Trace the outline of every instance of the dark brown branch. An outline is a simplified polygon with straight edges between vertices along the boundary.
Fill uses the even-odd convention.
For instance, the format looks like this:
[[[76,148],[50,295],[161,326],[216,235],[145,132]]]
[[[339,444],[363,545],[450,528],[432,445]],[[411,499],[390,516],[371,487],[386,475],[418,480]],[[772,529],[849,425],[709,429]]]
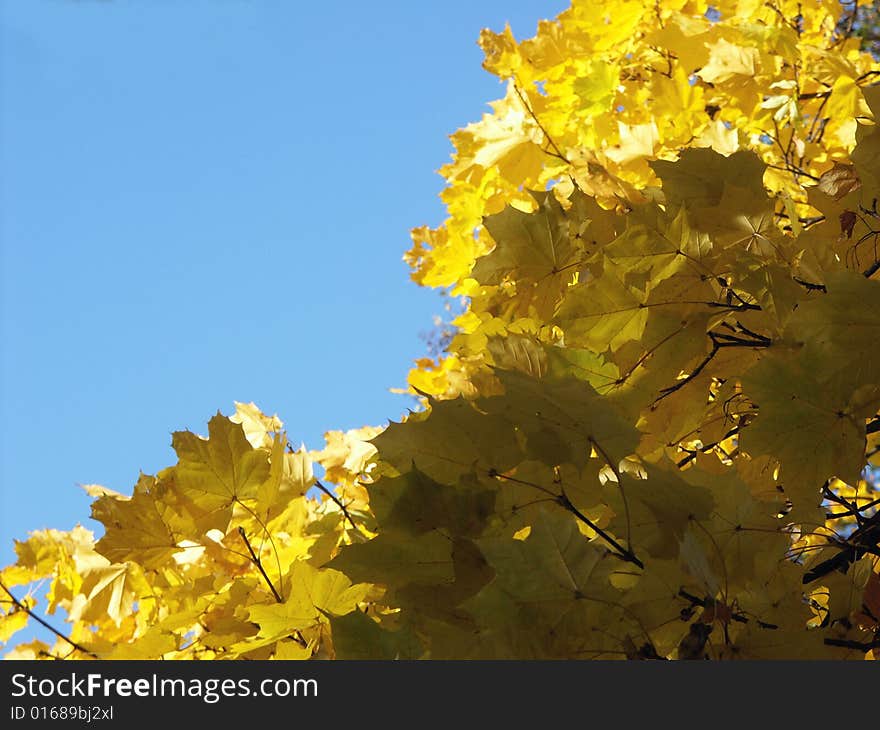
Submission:
[[[785,166],[776,165],[767,163],[767,167],[791,173],[793,175],[801,177],[805,177],[811,180],[818,182],[820,178],[796,167],[793,163],[788,162]],[[780,149],[785,153],[784,147]]]
[[[706,444],[699,448],[693,450],[683,449],[687,456],[676,463],[676,466],[680,469],[684,468],[689,462],[694,460],[698,453],[707,453],[716,447],[720,448],[720,443],[739,433],[739,426],[734,426],[717,441]],[[727,454],[728,458],[731,456]]]
[[[623,485],[622,476],[618,468],[618,466],[601,445],[591,435],[589,439],[593,447],[604,460],[609,468],[614,474],[621,497],[625,515],[626,533],[626,540],[631,554],[631,520],[629,507],[626,492]]]
[[[239,525],[238,531],[244,542],[248,550],[252,562],[256,566],[268,585],[277,603],[282,603],[285,601],[278,592],[265,570],[260,559],[254,551],[243,527]]]
[[[748,305],[749,303],[738,293],[735,290],[729,283],[726,279],[719,278],[719,283],[723,282],[722,286],[723,285],[727,291],[727,300],[729,304],[733,297],[743,305]]]
[[[838,519],[849,516],[860,516],[861,513],[875,506],[880,505],[880,498],[878,498],[867,503],[867,504],[851,508],[841,512],[829,512],[825,514],[826,519]]]
[[[852,4],[854,5],[847,15],[845,25],[842,32],[838,33],[838,29],[835,29],[835,35],[837,35],[837,39],[833,45],[836,45],[847,39],[852,35],[858,15],[859,7],[858,0]]]
[[[747,347],[764,348],[772,346],[772,340],[763,336],[758,335],[756,339],[748,340],[732,335],[728,335],[723,333],[710,332],[709,335],[713,343],[719,347]]]
[[[678,330],[673,330],[654,345],[646,350],[628,370],[614,381],[614,385],[623,385],[635,371],[639,367],[648,359],[655,354],[658,349],[671,339],[676,336],[684,330],[687,325],[685,322]]]
[[[0,586],[17,608],[24,612],[42,626],[64,641],[74,649],[79,651],[95,659],[99,659],[98,655],[83,647],[55,628],[35,613],[27,606],[17,599],[9,589],[0,581]]]
[[[490,469],[486,472],[489,477],[507,481],[531,487],[549,495],[553,501],[568,511],[594,531],[614,549],[616,556],[643,569],[644,565],[632,552],[621,545],[612,537],[579,511],[570,500],[563,489],[561,494],[557,494],[543,486],[535,483],[502,474],[494,469]]]
[[[498,471],[491,467],[487,472],[487,474],[490,478],[494,478],[531,487],[544,493],[551,497],[553,501],[557,501],[560,495],[553,491],[543,486],[538,484],[499,473]]]
[[[826,99],[831,96],[831,90],[825,90],[827,91],[818,92],[802,93],[798,95],[798,100],[804,100],[815,99],[819,98]]]
[[[827,117],[823,117],[822,114],[827,103],[830,98],[830,92],[822,100],[817,110],[813,115],[813,119],[807,135],[807,142],[818,142],[824,134],[824,130],[827,123]],[[815,133],[817,124],[819,124],[819,133],[817,137]]]
[[[823,284],[817,284],[803,280],[797,277],[793,277],[794,281],[805,288],[810,291],[820,291],[827,294],[827,287]]]
[[[315,481],[315,486],[332,500],[340,509],[345,517],[356,531],[357,530],[362,536],[364,534],[359,526],[355,523],[346,507],[333,492],[325,487],[317,478]]]
[[[747,340],[731,335],[727,335],[723,333],[709,332],[708,335],[713,345],[711,350],[703,360],[684,378],[672,385],[661,390],[661,394],[656,398],[652,405],[653,408],[664,398],[677,391],[696,378],[715,356],[721,348],[734,347],[766,348],[772,346],[772,340],[761,335],[757,335],[754,340]],[[755,308],[750,305],[748,308]]]
[[[769,343],[772,341],[764,335],[755,332],[746,327],[740,322],[737,320],[736,324],[740,331],[745,334],[757,340],[765,341]]]
[[[875,555],[879,553],[878,544],[880,540],[880,512],[868,518],[860,517],[861,512],[857,506],[834,495],[835,499],[829,495],[833,494],[826,485],[824,491],[826,498],[854,511],[860,525],[846,540],[836,539],[829,540],[830,546],[841,549],[838,553],[807,571],[802,579],[804,584],[812,582],[836,570],[843,573],[848,571],[850,564],[854,563],[866,554]]]
[[[652,405],[654,407],[663,399],[682,388],[688,383],[695,379],[717,354],[720,349],[718,343],[713,343],[712,349],[706,357],[695,367],[693,371],[673,385],[665,388],[661,390],[661,394],[656,398]]]
[[[702,599],[688,592],[682,588],[678,591],[678,596],[687,600],[694,606],[705,608],[712,602],[712,599]],[[748,619],[738,614],[731,613],[731,619],[740,623],[748,623]]]
[[[715,302],[704,302],[707,306],[715,308],[722,308],[734,311],[742,311],[746,310],[761,311],[762,309],[760,305],[749,303],[743,301],[739,304],[735,305],[729,303]]]
[[[840,505],[847,509],[852,511],[854,514],[858,512],[858,507],[856,504],[845,499],[831,489],[828,482],[823,485],[822,492],[823,497],[830,502]]]
[[[860,642],[852,640],[825,638],[823,643],[826,645],[853,649],[865,652],[880,647],[880,638],[876,638],[868,642]]]
[[[558,499],[558,503],[580,520],[607,542],[615,549],[616,555],[627,562],[631,562],[640,568],[644,570],[644,565],[640,559],[630,550],[625,548],[578,510],[572,503],[564,492]]]
[[[251,561],[257,567],[270,589],[277,603],[284,603],[283,599],[276,589],[265,570],[260,559],[254,551],[243,527],[239,525],[238,531],[244,542],[250,554]],[[303,647],[307,647],[308,644],[298,629],[288,636]]]
[[[863,275],[867,278],[872,278],[873,274],[880,270],[880,260],[873,263],[870,267],[863,272]]]

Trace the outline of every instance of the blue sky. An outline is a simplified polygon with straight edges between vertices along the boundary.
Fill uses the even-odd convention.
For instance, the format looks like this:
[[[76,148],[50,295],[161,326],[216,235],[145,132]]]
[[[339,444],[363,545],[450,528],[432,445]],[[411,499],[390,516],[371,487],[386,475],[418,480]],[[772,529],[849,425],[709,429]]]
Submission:
[[[412,283],[402,259],[412,226],[442,222],[441,179],[435,172],[452,152],[447,134],[482,115],[504,87],[480,67],[479,30],[510,22],[517,37],[533,36],[538,18],[553,17],[568,5],[561,0],[301,3],[272,0],[2,0],[0,6],[0,301],[2,468],[0,475],[0,563],[13,560],[12,539],[43,526],[69,530],[77,521],[95,529],[88,515],[89,498],[75,485],[96,482],[128,493],[141,470],[150,474],[174,462],[169,434],[182,428],[202,432],[217,409],[230,414],[235,400],[252,402],[283,419],[292,440],[320,449],[323,431],[396,420],[411,402],[388,389],[402,386],[413,359],[426,354],[422,338],[443,306],[439,296]]]

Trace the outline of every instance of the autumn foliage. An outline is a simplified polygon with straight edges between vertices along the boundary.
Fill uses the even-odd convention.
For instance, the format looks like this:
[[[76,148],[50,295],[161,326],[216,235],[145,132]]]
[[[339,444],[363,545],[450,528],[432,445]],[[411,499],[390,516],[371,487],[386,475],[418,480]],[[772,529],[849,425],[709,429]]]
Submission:
[[[480,34],[486,69],[506,82],[506,93],[481,120],[453,133],[454,157],[442,170],[448,218],[440,228],[417,228],[407,257],[415,281],[465,299],[467,309],[454,320],[455,335],[439,360],[420,360],[408,383],[425,406],[400,423],[329,435],[322,451],[295,450],[279,422],[248,403],[208,421],[207,434],[174,433],[177,464],[138,479],[131,496],[91,485],[92,517],[105,526],[99,540],[84,527],[36,532],[16,544],[18,562],[0,571],[0,640],[6,641],[42,610],[64,610],[68,622],[53,646],[38,641],[8,649],[7,656],[86,658],[586,658],[671,659],[874,658],[880,644],[880,496],[864,468],[880,464],[880,210],[880,66],[841,20],[841,5],[817,0],[660,0],[579,1],[521,43],[508,30]]]

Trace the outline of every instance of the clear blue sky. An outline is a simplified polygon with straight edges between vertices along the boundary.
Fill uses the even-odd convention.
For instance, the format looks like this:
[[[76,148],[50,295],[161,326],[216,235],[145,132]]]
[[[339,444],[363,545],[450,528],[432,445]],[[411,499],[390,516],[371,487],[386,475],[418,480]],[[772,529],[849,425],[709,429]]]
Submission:
[[[413,359],[426,353],[421,338],[443,306],[439,296],[412,283],[402,259],[411,226],[442,222],[438,169],[450,155],[449,133],[482,115],[504,87],[483,69],[476,40],[482,26],[499,30],[509,20],[517,37],[533,36],[538,18],[554,16],[569,4],[563,0],[433,0],[426,2],[299,2],[264,0],[0,0],[0,241],[2,377],[2,469],[0,485],[0,564],[13,560],[12,539],[40,527],[71,528],[78,520],[95,530],[80,483],[100,483],[128,494],[140,470],[151,474],[174,461],[169,434],[185,428],[204,433],[211,414],[232,411],[234,400],[251,401],[282,418],[292,439],[320,449],[323,431],[396,420],[410,403],[388,389],[402,386]]]

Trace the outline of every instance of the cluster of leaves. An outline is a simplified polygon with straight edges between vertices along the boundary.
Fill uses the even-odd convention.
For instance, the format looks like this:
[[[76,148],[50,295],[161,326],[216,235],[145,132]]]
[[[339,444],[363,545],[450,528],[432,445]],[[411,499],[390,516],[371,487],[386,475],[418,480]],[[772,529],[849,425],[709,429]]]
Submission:
[[[452,135],[457,152],[444,170],[449,219],[437,230],[417,229],[409,256],[416,281],[467,297],[468,305],[440,359],[422,362],[409,381],[426,407],[387,428],[330,434],[323,452],[292,449],[278,420],[240,403],[233,417],[214,416],[206,437],[175,433],[176,466],[139,480],[131,497],[93,486],[93,515],[106,529],[97,543],[87,530],[37,532],[16,545],[18,562],[0,572],[0,640],[33,617],[34,584],[47,587],[48,612],[63,609],[72,628],[51,647],[39,641],[13,650],[13,656],[212,658],[874,658],[880,643],[880,494],[864,476],[865,463],[880,466],[880,255],[880,126],[880,65],[839,27],[840,5],[811,0],[701,2],[620,0],[605,4],[578,2],[529,41],[483,31],[486,67],[508,81],[507,94],[483,120]],[[312,461],[322,465],[328,487],[314,479]]]
[[[179,463],[153,476],[141,475],[130,497],[93,484],[84,488],[93,496],[92,517],[104,525],[104,535],[96,542],[92,533],[80,526],[69,532],[47,530],[32,532],[28,540],[16,543],[17,563],[0,571],[0,587],[6,594],[6,616],[0,626],[0,640],[23,626],[33,604],[15,596],[14,586],[41,585],[46,589],[48,615],[62,609],[73,628],[51,648],[39,640],[17,648],[9,657],[224,658],[250,657],[305,658],[321,654],[329,616],[348,613],[375,593],[370,585],[354,585],[341,573],[325,566],[351,531],[361,535],[353,520],[366,512],[366,494],[352,474],[374,450],[362,442],[378,430],[328,434],[327,449],[317,454],[291,448],[277,418],[262,415],[253,404],[238,404],[231,419],[218,414],[209,422],[207,439],[185,431],[172,436]],[[335,495],[316,480],[311,467],[315,458],[339,486]],[[325,502],[305,496],[309,489],[324,490]]]

